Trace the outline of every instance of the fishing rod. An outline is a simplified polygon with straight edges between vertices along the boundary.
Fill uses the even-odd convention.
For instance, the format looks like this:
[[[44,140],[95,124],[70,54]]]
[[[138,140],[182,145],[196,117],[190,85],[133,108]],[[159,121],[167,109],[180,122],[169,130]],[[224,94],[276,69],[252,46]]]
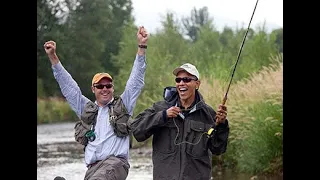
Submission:
[[[231,84],[233,79],[234,73],[236,69],[237,65],[238,64],[241,53],[246,39],[246,37],[250,28],[250,25],[254,15],[257,5],[259,0],[257,0],[252,14],[251,18],[249,22],[248,27],[245,34],[239,51],[235,65],[232,73],[231,78],[228,85],[227,90],[222,101],[222,105],[225,105],[230,87]],[[218,125],[218,123],[215,124]]]

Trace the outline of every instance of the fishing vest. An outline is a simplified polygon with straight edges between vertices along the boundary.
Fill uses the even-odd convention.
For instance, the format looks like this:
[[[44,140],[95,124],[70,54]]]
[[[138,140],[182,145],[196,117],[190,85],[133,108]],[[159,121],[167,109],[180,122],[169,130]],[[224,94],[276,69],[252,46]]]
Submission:
[[[74,135],[76,141],[85,146],[87,145],[88,141],[94,141],[95,137],[94,130],[99,107],[93,101],[89,101],[85,106],[83,113],[82,113],[79,121],[77,121],[74,127],[75,132]],[[114,97],[114,100],[108,105],[109,109],[109,121],[114,130],[114,133],[119,137],[123,137],[128,136],[131,132],[130,123],[132,122],[132,118],[122,101],[121,97]]]

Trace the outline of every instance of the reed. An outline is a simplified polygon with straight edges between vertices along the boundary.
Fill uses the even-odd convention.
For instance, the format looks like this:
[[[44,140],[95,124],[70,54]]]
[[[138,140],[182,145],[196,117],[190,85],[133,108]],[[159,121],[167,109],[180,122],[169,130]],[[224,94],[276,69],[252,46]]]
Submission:
[[[252,74],[247,78],[232,84],[230,88],[226,105],[228,108],[228,117],[230,124],[230,137],[227,152],[223,155],[225,165],[230,166],[234,166],[237,170],[254,173],[268,173],[282,170],[282,145],[283,121],[282,117],[283,109],[282,104],[283,96],[283,54],[271,57],[273,64],[267,67],[263,67],[261,71]],[[225,93],[225,89],[228,83],[217,80],[202,79],[200,91],[208,103],[217,108],[221,101]]]

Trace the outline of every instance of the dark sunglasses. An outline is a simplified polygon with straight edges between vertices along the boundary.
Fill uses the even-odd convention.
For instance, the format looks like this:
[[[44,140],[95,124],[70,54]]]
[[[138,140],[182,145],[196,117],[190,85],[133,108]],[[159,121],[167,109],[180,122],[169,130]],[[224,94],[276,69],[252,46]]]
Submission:
[[[106,85],[101,84],[97,84],[93,86],[96,87],[98,89],[103,89],[105,86],[108,90],[109,89],[113,87],[113,84],[104,84]]]
[[[181,80],[186,83],[192,82],[190,81],[192,80],[197,81],[197,79],[196,78],[184,77],[183,78],[177,77],[176,79],[175,77],[175,82],[178,83],[182,82],[181,81]]]

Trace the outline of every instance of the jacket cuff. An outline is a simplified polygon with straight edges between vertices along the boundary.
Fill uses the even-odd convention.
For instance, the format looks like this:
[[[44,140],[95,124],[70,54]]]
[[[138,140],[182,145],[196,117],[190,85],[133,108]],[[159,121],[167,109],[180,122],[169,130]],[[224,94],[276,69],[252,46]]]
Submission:
[[[228,127],[228,120],[226,119],[224,123],[219,123],[216,128],[219,129],[223,129]]]

